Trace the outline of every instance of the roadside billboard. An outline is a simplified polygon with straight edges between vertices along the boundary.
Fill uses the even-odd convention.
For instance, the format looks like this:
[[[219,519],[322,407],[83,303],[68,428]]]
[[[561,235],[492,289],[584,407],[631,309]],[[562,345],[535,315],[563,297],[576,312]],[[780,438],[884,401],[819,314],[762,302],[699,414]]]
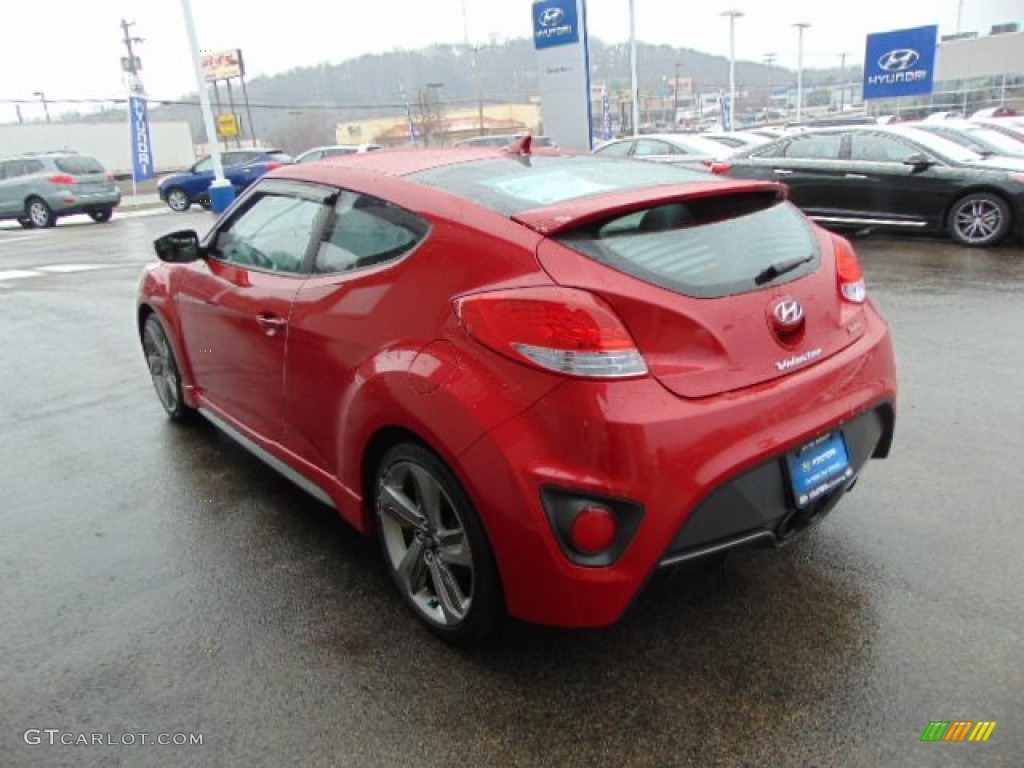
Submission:
[[[866,39],[863,97],[867,100],[926,94],[933,91],[938,26],[933,25],[868,35]]]
[[[232,49],[215,53],[204,53],[201,57],[201,64],[205,80],[211,82],[241,77],[245,75],[242,55],[240,49]]]

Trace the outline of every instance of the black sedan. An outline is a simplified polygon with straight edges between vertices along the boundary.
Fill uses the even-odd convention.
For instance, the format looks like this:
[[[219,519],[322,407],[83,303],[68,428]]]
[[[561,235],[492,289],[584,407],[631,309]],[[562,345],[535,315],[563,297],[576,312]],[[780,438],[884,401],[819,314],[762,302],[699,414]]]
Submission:
[[[1024,233],[1024,160],[1001,157],[984,157],[943,138],[912,127],[878,125],[811,130],[788,135],[764,145],[739,152],[712,166],[713,172],[732,177],[782,181],[789,187],[791,200],[819,223],[833,228],[886,229],[947,233],[956,241],[966,245],[987,246]]]

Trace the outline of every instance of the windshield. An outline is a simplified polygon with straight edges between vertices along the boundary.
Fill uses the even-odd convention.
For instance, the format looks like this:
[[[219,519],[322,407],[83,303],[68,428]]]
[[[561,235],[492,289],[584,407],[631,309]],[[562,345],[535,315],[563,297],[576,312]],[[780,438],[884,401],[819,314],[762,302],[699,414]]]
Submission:
[[[982,155],[950,140],[924,130],[907,127],[898,129],[897,133],[905,136],[922,145],[941,157],[955,163],[972,163],[982,159]]]

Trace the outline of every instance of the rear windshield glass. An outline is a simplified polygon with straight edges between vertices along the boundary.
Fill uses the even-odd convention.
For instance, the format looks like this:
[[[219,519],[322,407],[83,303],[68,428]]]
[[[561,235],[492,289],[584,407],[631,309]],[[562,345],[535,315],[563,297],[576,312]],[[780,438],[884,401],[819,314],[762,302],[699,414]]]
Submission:
[[[99,161],[89,156],[80,155],[76,156],[59,157],[54,160],[56,167],[64,173],[82,175],[80,174],[105,173],[105,169]]]
[[[765,193],[742,193],[690,199],[640,210],[557,236],[559,242],[601,263],[649,283],[692,297],[712,298],[748,292],[770,285],[779,285],[813,272],[819,261],[817,242],[808,222],[793,205]]]
[[[536,155],[531,157],[512,156],[448,165],[413,174],[407,177],[474,202],[508,216],[536,208],[590,196],[660,185],[714,180],[710,174],[663,164],[596,157],[590,155],[568,156],[548,156]]]

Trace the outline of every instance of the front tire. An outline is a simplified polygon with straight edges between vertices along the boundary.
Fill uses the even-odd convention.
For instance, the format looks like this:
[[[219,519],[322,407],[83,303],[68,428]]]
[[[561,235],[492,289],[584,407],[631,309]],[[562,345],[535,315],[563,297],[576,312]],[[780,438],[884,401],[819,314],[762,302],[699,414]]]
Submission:
[[[113,210],[110,206],[105,208],[93,209],[87,212],[88,214],[93,221],[99,223],[103,223],[108,221],[112,218]]]
[[[33,227],[40,228],[49,228],[55,226],[56,222],[56,217],[47,203],[44,200],[34,197],[29,199],[26,205],[26,217],[31,223]]]
[[[1011,226],[1012,219],[1009,207],[1003,199],[995,194],[981,192],[968,195],[955,202],[949,214],[947,225],[950,236],[957,242],[964,245],[980,247],[994,245],[1004,238]]]
[[[154,386],[161,404],[169,417],[176,421],[186,421],[194,414],[194,410],[185,403],[182,392],[180,370],[172,347],[162,324],[155,314],[149,314],[144,322],[142,334],[143,349]]]
[[[449,468],[433,453],[418,444],[407,443],[394,446],[382,458],[376,471],[374,489],[374,507],[378,537],[388,569],[398,590],[415,615],[435,634],[448,642],[464,644],[483,640],[497,629],[504,614],[503,596],[496,564],[484,531],[467,495]]]
[[[185,212],[189,210],[191,203],[186,193],[180,188],[173,188],[167,191],[167,202],[169,207],[176,212]]]

